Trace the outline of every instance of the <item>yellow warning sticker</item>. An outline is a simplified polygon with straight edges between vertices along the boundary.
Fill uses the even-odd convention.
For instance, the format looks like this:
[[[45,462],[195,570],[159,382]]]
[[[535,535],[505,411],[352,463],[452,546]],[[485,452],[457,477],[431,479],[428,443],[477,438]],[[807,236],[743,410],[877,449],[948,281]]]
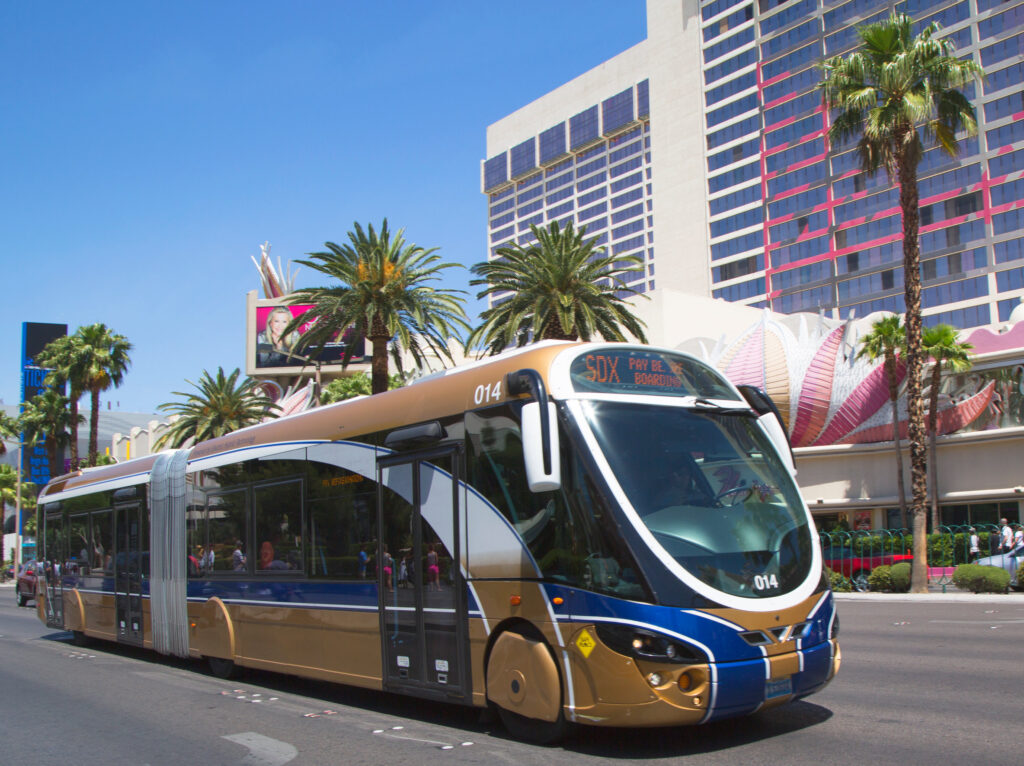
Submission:
[[[583,629],[574,643],[586,659],[596,646],[595,641],[586,629]]]

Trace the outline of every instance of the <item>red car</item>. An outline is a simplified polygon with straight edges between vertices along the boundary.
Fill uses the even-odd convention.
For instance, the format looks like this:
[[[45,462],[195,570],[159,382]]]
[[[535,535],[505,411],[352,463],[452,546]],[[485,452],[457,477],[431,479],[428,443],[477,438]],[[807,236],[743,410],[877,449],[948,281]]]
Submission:
[[[865,592],[869,590],[868,577],[871,571],[876,567],[883,565],[890,565],[903,561],[911,561],[914,557],[910,554],[888,553],[879,553],[872,555],[856,555],[851,548],[827,546],[823,549],[823,557],[825,566],[851,580],[855,590]]]
[[[36,571],[38,564],[36,561],[30,561],[23,565],[18,575],[15,590],[18,606],[25,606],[30,600],[34,600],[36,595],[36,588],[37,576]]]

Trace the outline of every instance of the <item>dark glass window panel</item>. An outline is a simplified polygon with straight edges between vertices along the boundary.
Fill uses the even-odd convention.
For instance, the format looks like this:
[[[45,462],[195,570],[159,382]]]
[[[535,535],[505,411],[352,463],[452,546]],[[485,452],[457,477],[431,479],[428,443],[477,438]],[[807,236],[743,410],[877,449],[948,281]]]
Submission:
[[[825,180],[827,172],[824,163],[815,163],[803,167],[784,175],[768,179],[768,195],[770,199],[782,193],[801,186],[817,184]]]
[[[573,177],[573,173],[570,171],[545,181],[545,191],[551,191],[560,187],[566,184],[571,184]]]
[[[510,171],[513,178],[520,176],[536,168],[536,157],[535,138],[531,138],[514,147],[510,151]]]
[[[630,160],[621,163],[609,169],[609,177],[614,178],[641,167],[643,160],[639,156]]]
[[[574,193],[573,187],[570,185],[559,190],[547,196],[545,201],[547,205],[551,205],[569,197]]]
[[[619,179],[611,183],[609,186],[611,193],[615,194],[627,188],[638,185],[642,182],[642,174],[638,172]]]
[[[1017,5],[1004,12],[993,16],[978,22],[978,28],[981,38],[987,38],[1015,28],[1024,23],[1024,5]]]
[[[724,40],[708,47],[703,50],[703,60],[705,64],[716,59],[749,43],[754,40],[755,34],[753,27],[751,26]]]
[[[863,197],[848,203],[835,207],[835,224],[839,225],[854,219],[875,214],[898,207],[899,203],[898,189],[890,189],[879,194]],[[923,220],[921,225],[926,225]]]
[[[611,219],[613,225],[617,224],[637,216],[642,215],[643,211],[643,205],[635,205],[628,208],[622,209],[612,214]]]
[[[737,145],[718,153],[709,156],[707,161],[708,167],[708,171],[710,172],[742,160],[748,157],[757,155],[760,151],[758,139],[754,139]]]
[[[1019,34],[981,49],[981,62],[983,67],[987,67],[995,63],[1008,59],[1020,56],[1024,50],[1024,35]]]
[[[803,240],[769,250],[769,261],[774,269],[779,267],[825,253],[829,251],[830,238],[828,235]]]
[[[578,182],[576,185],[577,192],[583,191],[591,188],[599,184],[604,183],[607,179],[607,174],[602,172],[591,176]]]
[[[608,134],[632,122],[634,113],[633,106],[633,89],[629,88],[607,99],[602,102],[602,117],[603,133]]]
[[[710,112],[706,113],[706,123],[709,128],[713,127],[741,114],[748,112],[757,108],[758,104],[757,94],[751,94]]]
[[[645,80],[637,84],[636,88],[637,92],[637,115],[641,118],[649,116],[650,112],[649,99],[649,81]]]
[[[785,27],[791,23],[804,18],[813,14],[817,6],[817,0],[801,0],[782,11],[767,18],[760,22],[760,34],[765,37],[769,32]],[[826,24],[826,28],[830,25]]]
[[[790,290],[797,287],[832,278],[833,274],[833,263],[827,259],[816,263],[773,274],[771,278],[772,290]]]
[[[1024,258],[1024,238],[1018,238],[996,243],[994,246],[995,263],[999,264]]]
[[[812,91],[765,111],[764,120],[766,127],[811,111],[821,106],[821,97],[819,93]]]
[[[824,138],[818,138],[766,156],[765,157],[765,167],[767,172],[771,173],[785,170],[795,164],[811,158],[824,155]]]
[[[993,93],[1008,87],[1015,86],[1019,86],[1024,80],[1024,62],[1016,62],[1004,68],[992,72],[988,72],[984,85],[984,91],[986,94]]]
[[[716,215],[731,209],[745,205],[762,199],[762,192],[760,184],[756,184],[709,201],[709,209],[711,215]]]
[[[757,231],[730,240],[712,245],[711,248],[712,260],[717,260],[741,253],[750,250],[758,249],[762,248],[764,243],[763,232]]]
[[[769,149],[807,138],[824,130],[822,115],[818,114],[813,114],[808,117],[801,119],[773,132],[765,134],[765,148]]]
[[[704,22],[729,8],[745,0],[715,0],[715,2],[705,5],[701,9],[701,17]]]
[[[863,24],[876,23],[888,17],[890,11],[886,10],[872,16],[857,24],[851,25],[840,31],[825,38],[825,50],[827,56],[832,56],[861,44],[857,29]]]
[[[787,77],[764,88],[763,93],[763,100],[765,104],[769,104],[784,96],[794,95],[816,85],[821,79],[821,71],[814,66]]]
[[[596,105],[570,118],[570,147],[574,149],[599,138],[600,134],[598,122],[598,109]]]
[[[712,294],[714,298],[719,298],[730,302],[744,300],[751,297],[763,295],[765,292],[765,279],[762,277],[750,281],[744,282],[713,290]]]
[[[624,158],[639,153],[642,149],[642,141],[635,141],[635,142],[609,152],[608,157],[609,164],[615,163]]]
[[[962,280],[922,289],[921,298],[922,308],[930,308],[982,296],[988,295],[988,279],[985,275],[974,278]]]
[[[607,205],[606,201],[588,208],[577,212],[577,221],[582,222],[607,212]]]
[[[710,134],[706,138],[707,146],[709,150],[749,134],[754,133],[760,129],[761,123],[759,115],[754,115],[734,124]]]
[[[756,48],[751,48],[746,50],[734,57],[726,60],[706,70],[704,74],[705,84],[710,84],[737,71],[757,62],[757,52]]]
[[[924,316],[921,321],[925,327],[932,327],[938,324],[948,324],[958,328],[963,329],[989,324],[991,320],[989,307],[986,303],[982,305]]]
[[[760,163],[755,162],[727,171],[726,172],[709,178],[708,183],[709,193],[713,194],[735,185],[759,176],[760,174]]]
[[[540,159],[541,164],[545,164],[566,153],[566,142],[565,123],[563,122],[542,132],[539,137]]]
[[[751,274],[764,268],[764,256],[760,254],[735,261],[712,269],[713,281],[717,283],[737,278]]]
[[[763,208],[759,207],[710,223],[711,238],[716,238],[727,234],[754,225],[763,223]]]
[[[836,303],[833,288],[829,285],[819,287],[790,294],[785,294],[772,299],[771,302],[772,310],[784,313],[791,313],[799,311],[816,311],[820,309],[827,309],[835,307]]]
[[[823,204],[827,201],[827,187],[821,186],[776,201],[769,204],[769,219],[771,220],[804,211]]]
[[[762,59],[769,59],[817,35],[820,30],[820,22],[818,18],[812,18],[769,39],[760,46]]]
[[[490,189],[508,181],[507,155],[504,152],[485,161],[484,171],[485,183],[485,189]]]
[[[986,121],[992,122],[1005,117],[1024,111],[1024,92],[1017,92],[994,100],[984,105],[984,116]]]
[[[547,210],[546,216],[549,221],[574,209],[574,202],[570,199],[569,201],[558,206]]]
[[[705,92],[705,104],[709,107],[729,97],[746,90],[756,87],[756,73],[750,72],[728,81]]]

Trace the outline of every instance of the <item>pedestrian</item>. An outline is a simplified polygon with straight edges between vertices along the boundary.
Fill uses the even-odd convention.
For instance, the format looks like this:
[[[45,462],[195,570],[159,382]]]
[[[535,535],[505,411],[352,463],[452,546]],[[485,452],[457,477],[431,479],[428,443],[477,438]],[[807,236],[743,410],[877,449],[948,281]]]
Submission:
[[[1013,532],[1006,518],[1001,518],[1000,523],[1001,527],[1000,532],[1000,552],[1004,553],[1010,551],[1013,547]]]
[[[969,558],[972,563],[980,558],[980,539],[974,527],[970,527],[970,545]]]
[[[1024,552],[1024,528],[1020,523],[1016,524],[1013,539],[1013,552],[1018,555]]]

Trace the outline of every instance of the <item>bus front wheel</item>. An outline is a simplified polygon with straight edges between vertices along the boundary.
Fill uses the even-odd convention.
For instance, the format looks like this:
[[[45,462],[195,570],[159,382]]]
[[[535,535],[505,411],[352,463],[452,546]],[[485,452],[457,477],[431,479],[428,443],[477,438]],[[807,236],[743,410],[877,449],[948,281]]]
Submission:
[[[487,666],[487,692],[489,701],[495,706],[505,728],[516,739],[537,744],[551,744],[561,739],[566,733],[567,725],[562,708],[562,696],[560,675],[551,649],[540,637],[532,638],[513,631],[506,631],[499,636],[492,647]]]

